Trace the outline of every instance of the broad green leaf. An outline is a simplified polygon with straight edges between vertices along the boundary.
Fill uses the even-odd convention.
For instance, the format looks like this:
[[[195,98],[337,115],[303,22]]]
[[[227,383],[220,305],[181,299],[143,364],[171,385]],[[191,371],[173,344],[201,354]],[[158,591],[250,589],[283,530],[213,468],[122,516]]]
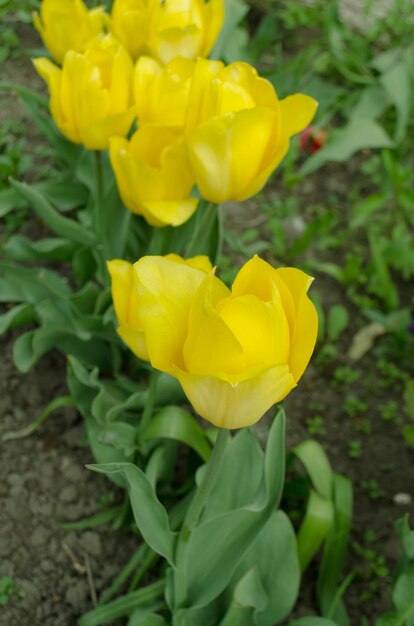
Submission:
[[[5,257],[17,261],[47,260],[59,262],[71,260],[76,247],[74,243],[62,238],[53,238],[40,240],[34,242],[21,235],[13,235],[6,243],[4,247]]]
[[[250,58],[248,48],[249,37],[248,36],[247,26],[240,24],[251,8],[244,0],[225,0],[224,4],[225,16],[224,24],[210,56],[211,59],[221,59],[229,63],[236,61],[248,61]]]
[[[23,303],[15,306],[5,313],[0,316],[0,334],[1,334],[10,329],[28,323],[33,322],[35,318],[33,308],[31,304]]]
[[[272,626],[285,618],[291,611],[297,599],[301,575],[297,551],[296,536],[290,521],[284,512],[278,511],[273,513],[264,527],[237,568],[232,580],[239,580],[242,572],[255,572],[257,580],[245,577],[236,586],[234,592],[234,599],[242,606],[250,606],[255,607],[253,623],[257,626]],[[247,585],[250,580],[252,584],[251,591],[254,601],[247,605],[245,600],[249,595]],[[275,567],[275,564],[283,564],[283,567]]]
[[[306,176],[318,169],[328,162],[341,162],[346,161],[355,153],[363,149],[382,148],[393,147],[393,142],[381,126],[371,119],[367,118],[353,118],[346,126],[332,133],[328,141],[322,149],[307,159],[300,171],[301,176]]]
[[[55,272],[44,268],[27,268],[13,263],[0,261],[0,302],[23,302],[30,303],[35,305],[46,298],[67,298],[71,296],[71,291],[67,283],[66,279]]]
[[[83,227],[80,223],[65,217],[58,213],[41,193],[32,187],[25,183],[20,183],[14,180],[10,180],[12,185],[28,202],[39,218],[45,222],[54,233],[82,245],[94,245],[95,239],[94,235]]]
[[[184,605],[195,607],[206,606],[224,590],[230,581],[237,566],[249,547],[260,532],[279,503],[283,487],[285,466],[284,443],[284,431],[285,421],[283,413],[279,413],[270,430],[264,461],[262,486],[249,506],[232,510],[201,522],[191,533],[186,545],[180,544],[174,576],[174,596],[177,608]],[[244,460],[238,459],[240,469]],[[209,546],[208,553],[204,549]],[[204,554],[206,558],[199,558]]]
[[[137,448],[137,429],[132,425],[126,422],[114,422],[109,425],[104,427],[100,436],[101,442],[106,445],[112,446],[123,451],[126,457],[131,457]]]
[[[349,317],[348,310],[342,305],[333,305],[330,309],[327,320],[327,332],[329,340],[335,342],[338,338],[347,327],[349,322]]]
[[[207,439],[203,430],[192,415],[179,407],[173,406],[167,406],[162,409],[153,415],[143,435],[144,439],[171,439],[180,441],[190,447],[206,462],[211,454],[211,447]]]
[[[386,92],[389,99],[394,105],[397,112],[397,123],[395,133],[395,139],[396,143],[401,142],[405,135],[410,116],[412,99],[411,74],[411,68],[405,60],[402,61],[392,66],[380,77],[380,81]]]
[[[333,500],[334,504],[334,520],[329,534],[326,539],[317,582],[317,594],[318,602],[322,615],[326,617],[331,617],[342,626],[348,626],[349,620],[342,600],[338,593],[342,571],[345,561],[348,547],[349,535],[351,528],[353,501],[352,484],[348,478],[338,474],[334,474]]]
[[[340,626],[331,620],[321,617],[309,616],[311,617],[302,617],[295,620],[291,622],[289,622],[288,626]]]
[[[142,535],[147,544],[156,552],[165,558],[170,564],[174,566],[174,548],[177,534],[170,530],[167,511],[158,499],[153,488],[144,472],[135,465],[128,463],[111,463],[103,465],[88,465],[87,467],[95,471],[110,475],[118,474],[126,483],[135,520]]]
[[[351,219],[350,226],[352,229],[367,225],[372,219],[373,214],[386,206],[388,198],[384,193],[380,192],[371,195],[356,203],[353,209],[353,215]]]
[[[302,571],[306,569],[312,559],[317,552],[330,531],[334,520],[334,507],[332,501],[320,496],[318,493],[312,490],[310,493],[307,505],[306,513],[298,534],[298,553]]]
[[[396,522],[395,526],[402,544],[405,556],[410,561],[414,561],[414,531],[410,529],[409,523],[409,519],[408,514]]]
[[[360,95],[356,104],[352,110],[352,118],[365,118],[376,119],[387,109],[390,104],[390,101],[384,89],[381,85],[375,84],[365,88]]]
[[[380,241],[372,229],[368,234],[369,245],[370,249],[373,267],[375,272],[371,279],[370,287],[372,292],[378,295],[383,299],[388,311],[397,310],[399,302],[399,296],[397,288],[392,279],[392,277],[383,253],[385,241]]]
[[[321,497],[331,500],[333,492],[333,475],[332,470],[325,452],[321,445],[316,440],[306,440],[294,448],[292,452],[303,464],[315,489]]]
[[[255,499],[263,481],[263,465],[264,455],[256,438],[249,429],[242,429],[228,444],[221,463],[219,476],[212,488],[203,516],[203,521],[223,513],[250,505]],[[244,459],[242,464],[239,460]]]

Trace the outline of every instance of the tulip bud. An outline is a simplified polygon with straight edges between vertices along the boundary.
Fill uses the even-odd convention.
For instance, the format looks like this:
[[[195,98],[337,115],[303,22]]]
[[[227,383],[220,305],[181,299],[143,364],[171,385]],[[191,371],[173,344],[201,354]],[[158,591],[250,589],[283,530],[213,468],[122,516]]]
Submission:
[[[88,11],[82,0],[43,0],[40,9],[40,16],[37,12],[33,13],[33,22],[42,39],[44,44],[58,63],[62,64],[67,51],[83,52],[91,39],[103,32],[106,21],[105,11],[102,6]]]
[[[35,68],[48,85],[50,96],[50,109],[55,122],[62,133],[73,142],[82,144],[89,149],[108,149],[110,137],[117,135],[126,135],[136,115],[136,111],[132,104],[132,82],[133,64],[126,50],[110,34],[96,38],[92,41],[84,54],[71,51],[66,54],[62,70],[45,58],[40,58],[33,61]]]
[[[188,220],[197,208],[198,200],[190,196],[194,181],[182,136],[178,128],[147,124],[139,128],[129,141],[116,136],[110,142],[110,158],[121,197],[124,203],[132,212],[142,215],[150,225],[159,227],[169,225],[177,226]]]

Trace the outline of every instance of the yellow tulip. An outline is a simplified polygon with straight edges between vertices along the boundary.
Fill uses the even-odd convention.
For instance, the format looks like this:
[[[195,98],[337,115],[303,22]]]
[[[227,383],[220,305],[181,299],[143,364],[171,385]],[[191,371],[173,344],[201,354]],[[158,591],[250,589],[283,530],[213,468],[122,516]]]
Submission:
[[[89,149],[108,149],[110,137],[117,135],[126,135],[136,115],[136,111],[132,103],[132,85],[133,63],[123,46],[109,34],[93,39],[84,54],[71,51],[66,54],[62,70],[45,58],[40,58],[33,61],[35,68],[48,85],[50,96],[50,109],[56,124],[62,133],[73,142],[83,144]]]
[[[42,39],[44,44],[58,63],[62,64],[66,52],[70,50],[82,53],[90,40],[103,31],[106,20],[105,12],[103,7],[88,10],[82,0],[43,0],[40,9],[40,16],[37,12],[33,13],[33,22]]]
[[[169,0],[149,0],[149,6],[148,37],[147,44],[150,54],[165,64],[175,57],[180,56],[189,59],[207,56],[212,49],[222,27],[224,19],[223,0]]]
[[[183,126],[194,65],[194,61],[178,57],[172,60],[164,67],[150,57],[143,56],[137,61],[134,72],[134,97],[140,123],[158,123],[166,125],[174,125]]]
[[[150,225],[159,227],[169,225],[177,226],[188,220],[197,209],[198,199],[189,196],[194,182],[181,132],[175,127],[152,125],[144,125],[138,129],[129,141],[120,137],[112,138],[110,144],[110,158],[121,197],[124,203],[132,212],[142,215]]]
[[[195,268],[171,262],[168,258],[147,256],[139,260],[134,267],[137,295],[137,313],[145,333],[149,359],[155,368],[173,375],[179,380],[188,399],[199,414],[219,428],[239,428],[253,424],[274,404],[283,399],[295,386],[305,369],[313,351],[317,334],[317,313],[307,294],[312,279],[300,270],[293,268],[274,269],[268,263],[256,257],[247,262],[239,272],[230,291],[212,272],[206,273]]]
[[[147,23],[148,21],[148,0],[115,0],[112,7],[110,22],[110,26],[113,33],[125,47],[134,60],[146,52]]]
[[[119,325],[117,329],[118,334],[135,355],[144,360],[149,360],[144,331],[143,326],[139,317],[139,304],[135,282],[136,278],[132,264],[123,260],[115,259],[107,263],[108,270],[111,278],[112,292],[112,296],[116,315]],[[185,260],[175,254],[170,254],[165,257],[172,263],[182,264],[196,269],[205,273],[209,272],[212,267],[208,257],[204,256],[198,256]]]
[[[245,200],[260,191],[274,170],[288,151],[290,138],[308,126],[314,115],[317,107],[316,101],[306,95],[298,94],[279,100],[270,82],[258,76],[256,70],[248,64],[239,62],[226,66],[221,62],[198,59],[195,67],[188,105],[186,124],[186,136],[190,159],[201,195],[207,200],[218,203],[230,200]]]
[[[223,25],[224,17],[223,0],[162,0],[115,0],[112,10],[111,19],[111,27],[112,31],[126,47],[134,59],[143,54],[147,53],[165,64],[174,58],[179,56],[189,59],[194,59],[198,56],[206,56],[211,50]]]

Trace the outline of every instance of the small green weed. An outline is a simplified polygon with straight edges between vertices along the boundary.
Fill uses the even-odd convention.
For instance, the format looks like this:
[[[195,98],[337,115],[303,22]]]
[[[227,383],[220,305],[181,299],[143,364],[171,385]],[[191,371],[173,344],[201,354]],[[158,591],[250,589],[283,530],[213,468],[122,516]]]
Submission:
[[[16,585],[12,577],[8,576],[3,576],[0,580],[0,606],[6,606],[9,602],[12,595],[15,595],[19,598],[25,598],[25,591]]]

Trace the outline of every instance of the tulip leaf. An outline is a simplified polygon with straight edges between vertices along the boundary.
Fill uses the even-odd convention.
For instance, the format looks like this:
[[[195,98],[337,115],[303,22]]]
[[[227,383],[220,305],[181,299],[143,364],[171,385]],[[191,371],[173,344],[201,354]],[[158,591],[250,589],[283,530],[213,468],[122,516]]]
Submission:
[[[0,316],[0,334],[1,334],[10,329],[31,322],[35,320],[33,308],[31,304],[24,303],[15,306],[5,313]]]
[[[123,450],[120,446],[116,447],[110,443],[106,443],[103,438],[104,429],[92,416],[84,416],[85,420],[86,430],[89,445],[92,451],[93,457],[98,464],[109,464],[131,462],[133,459],[133,450],[129,450],[129,455],[124,448]],[[121,487],[125,487],[125,482],[120,474],[114,473],[107,476],[117,485]]]
[[[334,520],[324,546],[322,559],[317,582],[317,596],[322,616],[332,617],[342,626],[347,626],[349,622],[345,608],[341,599],[338,595],[338,588],[342,569],[346,558],[349,535],[351,527],[353,497],[352,490],[352,484],[348,478],[338,474],[334,474],[333,491],[334,513]]]
[[[230,63],[234,61],[249,61],[250,57],[248,48],[249,38],[247,28],[240,24],[249,11],[250,7],[244,0],[224,0],[224,6],[225,20],[221,31],[213,49],[210,55],[210,59],[220,59]]]
[[[21,235],[14,235],[8,239],[4,247],[5,256],[15,261],[21,261],[44,260],[60,262],[71,260],[76,247],[74,243],[62,238],[55,238],[45,239],[33,242]]]
[[[165,558],[170,564],[174,566],[174,549],[177,533],[170,531],[167,511],[159,501],[151,484],[144,472],[136,466],[130,463],[112,463],[103,465],[88,465],[87,467],[95,471],[111,475],[117,474],[121,476],[126,483],[135,520],[140,531],[146,543],[156,552]]]
[[[158,610],[162,608],[164,604],[162,597],[164,592],[165,584],[165,580],[160,580],[136,591],[131,592],[108,603],[97,607],[82,616],[78,621],[78,626],[101,626],[108,623],[123,617],[129,616],[139,609],[146,610],[150,613]]]
[[[264,455],[256,438],[249,429],[244,429],[228,442],[221,464],[219,476],[212,488],[203,516],[203,521],[223,513],[249,505],[254,501],[263,480],[263,463]],[[240,459],[245,460],[241,465]]]
[[[262,483],[254,499],[246,506],[228,511],[202,521],[191,533],[185,545],[180,544],[174,578],[176,608],[185,605],[196,607],[206,606],[224,590],[230,581],[237,566],[266,523],[279,502],[283,488],[285,464],[284,447],[284,432],[285,422],[283,413],[280,413],[271,427],[264,459]],[[210,547],[205,559],[201,559],[200,555],[204,553],[206,544]],[[237,462],[240,469],[245,462],[243,458],[238,458]],[[214,543],[210,540],[214,536]]]
[[[301,575],[298,557],[295,532],[290,521],[284,512],[278,511],[273,513],[264,527],[237,568],[232,580],[239,580],[242,572],[256,571],[257,581],[252,581],[254,585],[253,590],[258,588],[259,583],[265,600],[260,600],[260,594],[255,603],[249,604],[255,608],[254,617],[250,622],[256,626],[272,626],[286,617],[292,609],[297,599]],[[244,606],[243,598],[249,595],[245,588],[248,579],[244,579],[243,595],[241,595],[240,582],[236,585],[234,593],[235,601]],[[283,567],[275,569],[275,563],[283,563]]]
[[[78,222],[63,216],[56,211],[45,197],[39,191],[25,183],[21,183],[15,180],[11,180],[12,185],[27,201],[40,219],[44,221],[54,233],[82,245],[94,245],[95,238],[93,234]]]
[[[380,76],[380,81],[389,99],[394,105],[397,112],[397,123],[395,133],[395,141],[398,143],[404,139],[411,112],[412,92],[411,84],[412,80],[411,75],[411,63],[407,60],[403,60],[396,64],[394,64],[385,72]]]
[[[379,148],[391,148],[394,144],[383,128],[371,118],[356,118],[351,119],[348,125],[334,132],[323,148],[306,160],[300,171],[301,176],[309,175],[321,167],[328,162],[341,162],[346,161],[354,154],[362,149]]]
[[[315,489],[320,496],[329,500],[332,498],[333,480],[333,473],[329,461],[323,448],[316,440],[306,440],[294,448],[292,452],[303,464]]]
[[[206,462],[211,454],[211,447],[203,430],[192,415],[179,407],[173,406],[168,406],[163,408],[153,415],[150,422],[143,435],[148,440],[161,438],[172,439],[183,443],[190,447]]]
[[[306,569],[312,559],[319,549],[331,530],[334,520],[334,507],[332,501],[321,497],[317,492],[312,490],[310,493],[306,509],[306,513],[298,534],[298,553],[302,571]]]
[[[289,622],[288,626],[340,626],[336,623],[329,619],[325,619],[324,617],[316,617],[312,616],[310,617],[300,617],[292,622]]]
[[[165,620],[162,616],[153,613],[149,613],[140,609],[132,614],[126,626],[169,626]]]

